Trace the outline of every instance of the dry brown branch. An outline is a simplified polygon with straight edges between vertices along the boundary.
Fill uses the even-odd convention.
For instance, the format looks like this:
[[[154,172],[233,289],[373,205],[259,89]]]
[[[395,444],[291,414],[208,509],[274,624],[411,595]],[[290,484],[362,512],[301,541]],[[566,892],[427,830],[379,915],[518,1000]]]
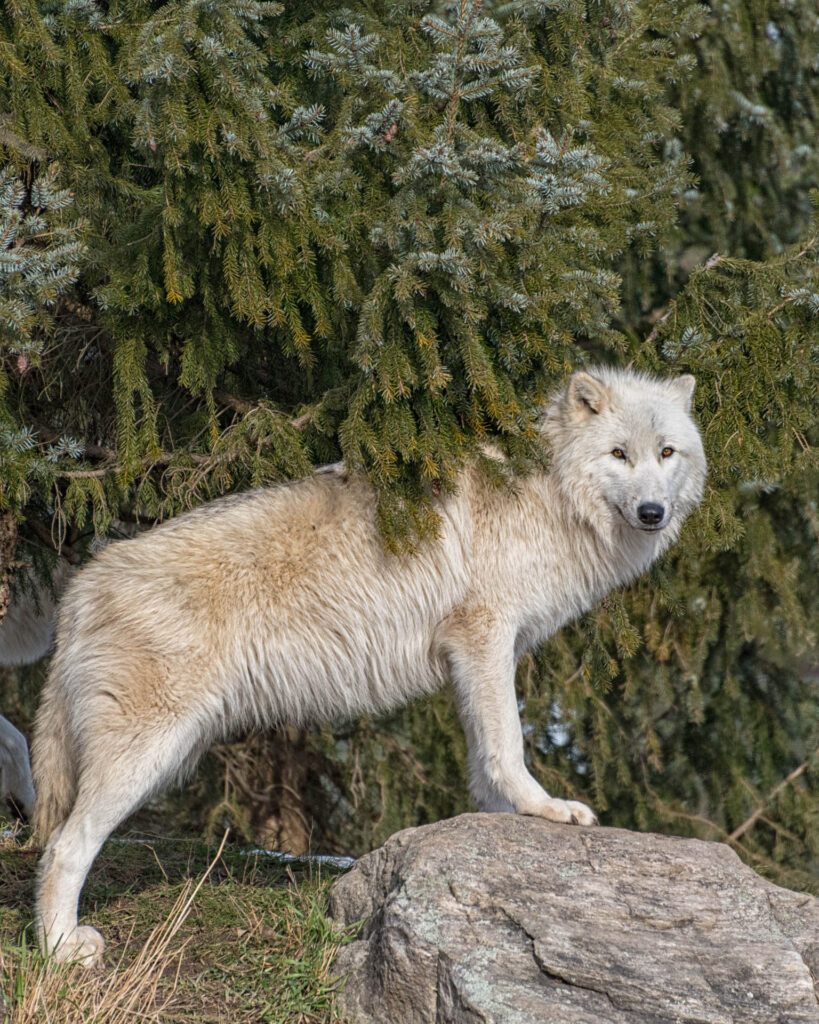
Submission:
[[[214,389],[212,393],[213,397],[216,401],[233,409],[240,414],[246,414],[256,407],[252,402],[238,397],[219,389]]]
[[[652,344],[657,338],[663,325],[667,320],[675,307],[673,304],[657,320],[652,330],[646,339],[645,345]]]
[[[299,430],[303,429],[312,419],[312,412],[307,412],[291,420],[290,424],[294,429]]]
[[[33,145],[7,127],[8,117],[2,117],[0,121],[0,145],[17,153],[27,160],[43,162],[49,159],[49,152],[43,148]]]
[[[169,465],[175,457],[181,457],[189,459],[193,465],[199,467],[202,476],[220,465],[234,461],[242,455],[238,452],[225,452],[208,455],[183,451],[177,452],[169,452],[161,451],[153,455],[145,457],[138,462],[139,472],[146,473],[155,468]],[[123,465],[117,461],[117,454],[113,449],[96,445],[85,445],[84,454],[87,459],[108,460],[108,464],[94,468],[85,468],[73,470],[60,470],[55,474],[62,479],[100,479],[123,472]],[[247,414],[258,407],[226,393],[214,391],[214,397],[243,414]],[[294,429],[300,431],[312,420],[313,412],[307,412],[287,422]],[[59,436],[57,432],[45,427],[38,427],[38,431],[49,441],[56,440]],[[276,437],[272,433],[257,440],[258,446],[264,446],[271,443]]]
[[[14,559],[17,536],[17,526],[13,514],[9,512],[5,512],[0,515],[0,622],[2,622],[10,602],[10,587],[15,564]]]
[[[807,769],[813,759],[819,755],[819,747],[815,752],[792,771],[772,789],[766,798],[759,805],[751,815],[727,837],[727,841],[736,842],[751,828],[784,789],[802,775]]]

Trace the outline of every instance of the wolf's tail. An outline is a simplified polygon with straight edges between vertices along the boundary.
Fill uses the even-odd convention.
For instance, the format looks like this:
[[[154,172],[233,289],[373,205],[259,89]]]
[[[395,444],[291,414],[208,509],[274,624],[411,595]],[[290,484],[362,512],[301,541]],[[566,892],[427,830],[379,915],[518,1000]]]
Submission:
[[[77,770],[76,757],[64,693],[55,672],[57,664],[53,664],[44,692],[44,697],[37,714],[32,744],[32,768],[36,791],[33,824],[37,842],[44,845],[55,828],[67,818],[75,801],[77,785]]]

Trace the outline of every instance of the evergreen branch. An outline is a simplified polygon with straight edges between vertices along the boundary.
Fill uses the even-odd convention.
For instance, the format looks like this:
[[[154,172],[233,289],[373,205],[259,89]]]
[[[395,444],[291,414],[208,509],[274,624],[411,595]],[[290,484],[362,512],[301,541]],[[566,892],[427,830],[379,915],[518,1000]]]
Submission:
[[[148,472],[156,468],[169,465],[176,459],[189,459],[200,471],[202,476],[221,465],[227,464],[244,456],[244,452],[232,451],[210,454],[205,454],[182,450],[172,452],[162,451],[136,461],[141,471]],[[102,479],[108,476],[124,474],[125,468],[121,462],[114,463],[93,469],[59,470],[53,475],[63,479]],[[257,406],[224,392],[214,391],[214,397],[244,413],[252,412]],[[102,446],[89,445],[84,447],[84,453],[92,458],[110,459],[116,457],[117,453],[113,450]],[[312,410],[287,421],[288,425],[298,431],[302,430],[312,421],[314,414]],[[257,447],[262,448],[276,441],[276,435],[268,434],[256,440]]]
[[[259,407],[258,403],[254,403],[248,400],[240,398],[220,389],[214,389],[212,393],[215,400],[233,409],[240,414],[244,415]],[[313,419],[313,411],[308,411],[290,420],[288,424],[297,430],[302,430]]]
[[[675,303],[672,303],[670,307],[658,318],[652,330],[646,338],[646,345],[651,345],[659,336],[663,326],[673,311],[675,311]]]
[[[683,820],[707,828],[722,841],[735,847],[744,857],[762,864],[774,871],[781,871],[783,867],[769,858],[749,848],[739,841],[742,837],[760,818],[764,818],[764,812],[782,791],[804,773],[819,753],[818,749],[798,766],[769,793],[767,797],[747,820],[731,833],[717,822],[698,814],[687,812],[671,807],[649,783],[647,766],[642,762],[643,785],[646,791],[663,816]],[[776,830],[777,826],[771,822],[771,826]]]
[[[49,152],[41,147],[29,143],[6,126],[8,118],[3,116],[0,120],[0,146],[4,146],[18,153],[28,161],[37,162],[44,162],[49,159]]]
[[[58,470],[54,475],[61,479],[71,480],[92,479],[102,479],[110,475],[119,475],[124,471],[121,463],[95,469],[65,470]],[[142,461],[142,466],[146,472],[157,466],[168,464],[171,459],[170,453],[161,453],[160,456]]]
[[[706,501],[665,568],[554,641],[527,693],[533,759],[582,799],[592,790],[618,823],[730,841],[726,825],[745,814],[731,847],[767,874],[805,889],[818,774],[812,766],[757,807],[774,780],[766,766],[797,764],[814,745],[810,682],[793,655],[810,640],[817,589],[816,318],[819,314],[816,250],[808,197],[817,180],[815,0],[764,0],[751,26],[745,0],[726,0],[725,18],[711,18],[697,2],[657,0],[582,5],[572,0],[450,0],[437,6],[352,4],[335,13],[292,4],[276,27],[252,1],[130,5],[131,17],[109,19],[83,0],[78,5],[34,4],[4,22],[6,105],[0,104],[0,143],[10,166],[0,170],[0,498],[27,526],[35,563],[75,529],[106,531],[115,519],[163,519],[220,493],[299,477],[339,454],[368,473],[378,489],[379,523],[391,548],[435,528],[418,497],[447,491],[480,439],[499,437],[516,467],[532,456],[525,411],[589,354],[659,373],[697,372],[697,406],[711,465]],[[338,760],[339,775],[354,767],[363,814],[337,820],[350,847],[377,846],[388,827],[452,813],[456,799],[448,782],[467,770],[461,738],[445,760],[434,704],[408,710],[412,747],[376,737],[391,754],[434,745],[435,774],[396,770],[365,725]],[[537,746],[555,720],[575,741]],[[70,426],[100,444],[83,445],[63,433]],[[235,786],[237,802],[265,788]],[[72,192],[85,220],[70,224]],[[365,781],[368,760],[382,789]]]
[[[93,459],[103,460],[108,459],[112,460],[117,458],[117,454],[115,450],[106,446],[84,443],[82,445],[83,456]],[[52,444],[57,442],[64,437],[64,434],[32,418],[32,424],[37,433],[41,435],[47,441]]]
[[[778,783],[745,821],[726,837],[728,842],[735,843],[748,831],[765,812],[783,790],[801,776],[809,767],[812,761],[819,756],[819,746],[813,753]]]
[[[676,299],[657,321],[649,335],[647,336],[645,344],[650,346],[658,338],[662,331],[663,326],[671,315],[676,312],[677,304]],[[722,262],[722,258],[719,253],[714,253],[706,262],[702,268],[708,271]]]
[[[460,21],[456,54],[452,69],[452,88],[447,111],[447,131],[446,138],[447,144],[451,145],[454,132],[456,117],[460,99],[460,92],[458,86],[458,75],[463,56],[464,45],[472,23],[480,8],[482,0],[473,0],[471,11],[467,23],[463,24],[463,8],[464,0],[462,1],[459,23]]]
[[[715,822],[699,814],[681,811],[673,808],[665,801],[648,785],[646,789],[663,815],[708,828],[721,842],[730,843],[744,858],[757,864],[776,874],[783,874],[790,877],[792,886],[799,888],[803,887],[801,877],[795,872],[789,871],[771,858],[752,849],[736,840],[731,840],[726,830]],[[776,826],[771,822],[772,826],[776,832]]]

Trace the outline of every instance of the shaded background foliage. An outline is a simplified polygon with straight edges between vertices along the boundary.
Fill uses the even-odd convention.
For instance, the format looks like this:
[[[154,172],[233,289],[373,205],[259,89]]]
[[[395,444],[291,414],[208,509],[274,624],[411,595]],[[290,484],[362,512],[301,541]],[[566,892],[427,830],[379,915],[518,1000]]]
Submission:
[[[571,368],[597,359],[698,376],[697,407],[711,466],[706,500],[665,563],[522,662],[519,681],[528,757],[551,792],[591,800],[605,823],[727,839],[752,863],[786,884],[816,889],[819,870],[816,679],[817,503],[817,233],[809,196],[819,177],[816,145],[819,20],[809,1],[729,0],[713,7],[657,0],[380,3],[337,8],[218,0],[87,2],[16,1],[0,17],[0,409],[0,511],[17,524],[18,593],[62,557],[80,563],[94,533],[122,533],[170,516],[220,493],[298,476],[339,457],[372,478],[387,546],[419,543],[436,526],[431,494],[454,487],[459,466],[492,436],[521,471],[544,460],[534,425],[539,402]],[[359,852],[398,828],[466,810],[464,742],[446,693],[381,720],[268,735],[216,748],[184,799],[205,830],[230,820],[245,839]],[[43,671],[8,673],[4,710],[26,725]]]

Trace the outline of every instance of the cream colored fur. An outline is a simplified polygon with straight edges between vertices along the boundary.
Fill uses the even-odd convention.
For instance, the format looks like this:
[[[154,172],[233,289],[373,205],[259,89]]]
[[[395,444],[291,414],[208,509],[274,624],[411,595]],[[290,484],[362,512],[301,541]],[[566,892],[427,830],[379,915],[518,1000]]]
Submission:
[[[693,378],[659,381],[624,372],[577,373],[545,413],[544,426],[553,447],[553,469],[518,480],[514,491],[491,487],[471,468],[463,473],[456,496],[440,499],[441,534],[412,557],[386,554],[376,525],[374,492],[364,479],[331,466],[300,482],[217,501],[138,537],[106,548],[71,584],[61,605],[57,647],[38,717],[32,753],[37,787],[36,827],[47,842],[41,867],[35,920],[42,945],[62,959],[100,957],[104,941],[95,928],[76,925],[79,893],[91,863],[108,834],[153,792],[192,769],[203,749],[221,736],[254,726],[383,711],[451,683],[468,740],[472,796],[480,807],[537,815],[556,821],[592,824],[597,819],[586,805],[550,797],[526,769],[513,678],[518,657],[652,563],[677,536],[680,524],[702,494],[705,465],[699,434],[689,414]],[[645,501],[663,503],[666,519],[651,532],[641,529],[636,510]],[[611,456],[615,446],[628,448],[627,462]]]

